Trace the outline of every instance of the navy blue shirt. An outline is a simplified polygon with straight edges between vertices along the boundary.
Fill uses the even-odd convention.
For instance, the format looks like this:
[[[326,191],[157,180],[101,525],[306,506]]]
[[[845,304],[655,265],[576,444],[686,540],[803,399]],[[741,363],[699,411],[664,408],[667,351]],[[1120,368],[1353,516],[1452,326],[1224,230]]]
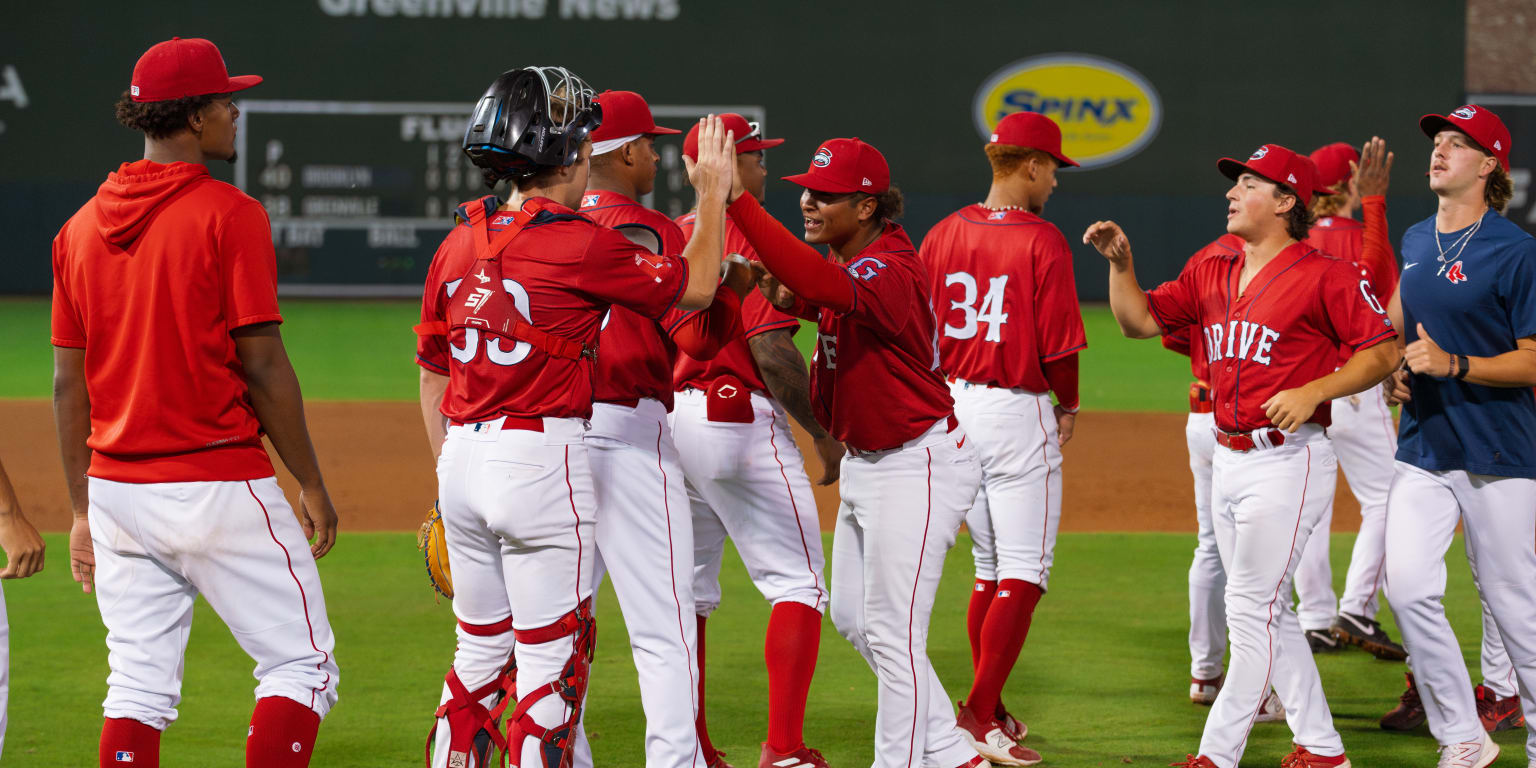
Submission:
[[[1417,323],[1448,353],[1490,358],[1516,349],[1516,339],[1536,335],[1536,239],[1491,209],[1463,248],[1458,239],[1472,228],[1440,234],[1437,246],[1434,215],[1409,227],[1400,245],[1404,263],[1400,286],[1406,344],[1418,339]],[[1430,471],[1463,470],[1469,473],[1506,477],[1536,477],[1536,404],[1531,387],[1488,387],[1450,379],[1411,374],[1412,399],[1402,407],[1397,459]]]

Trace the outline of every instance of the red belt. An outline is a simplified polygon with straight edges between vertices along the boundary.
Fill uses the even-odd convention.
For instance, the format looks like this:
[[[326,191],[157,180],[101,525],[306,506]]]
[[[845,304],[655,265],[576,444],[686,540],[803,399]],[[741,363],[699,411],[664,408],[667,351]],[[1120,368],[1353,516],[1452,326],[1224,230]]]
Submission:
[[[1269,429],[1242,433],[1232,433],[1216,430],[1216,439],[1218,444],[1231,450],[1239,452],[1244,452],[1252,450],[1260,445],[1253,435],[1262,435],[1268,442],[1270,447],[1279,447],[1285,443],[1285,434],[1277,429]]]
[[[864,456],[889,452],[906,446],[904,445],[890,448],[874,450],[861,450],[850,444],[845,446],[851,455],[858,456]],[[952,413],[947,417],[946,424],[946,432],[952,432],[960,425],[955,415]]]
[[[506,430],[522,430],[538,432],[544,432],[543,417],[525,417],[507,416],[502,424],[501,429]],[[450,421],[451,426],[467,426],[463,422]],[[479,425],[476,425],[477,431]]]
[[[1189,405],[1191,413],[1204,414],[1213,413],[1214,407],[1211,397],[1211,392],[1208,385],[1198,380],[1191,383],[1189,393]]]

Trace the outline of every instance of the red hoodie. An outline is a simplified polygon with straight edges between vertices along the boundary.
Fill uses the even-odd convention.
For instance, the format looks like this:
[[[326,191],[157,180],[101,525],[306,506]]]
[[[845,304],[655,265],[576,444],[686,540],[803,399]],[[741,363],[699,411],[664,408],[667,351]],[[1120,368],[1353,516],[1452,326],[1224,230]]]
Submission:
[[[170,482],[253,479],[273,475],[230,330],[243,326],[281,320],[276,297],[276,267],[269,222],[260,204],[234,187],[211,178],[204,166],[177,162],[167,166],[144,160],[122,165],[63,227],[53,242],[52,345],[85,349],[85,376],[91,404],[91,476],[121,482]]]

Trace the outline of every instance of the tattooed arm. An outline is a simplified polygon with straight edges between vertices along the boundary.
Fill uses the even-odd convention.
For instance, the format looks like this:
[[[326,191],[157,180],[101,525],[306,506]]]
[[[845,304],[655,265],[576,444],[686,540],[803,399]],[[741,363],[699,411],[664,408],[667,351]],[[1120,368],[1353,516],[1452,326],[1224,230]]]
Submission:
[[[840,468],[839,463],[844,453],[843,445],[828,434],[814,418],[809,398],[809,379],[804,358],[795,346],[790,329],[776,329],[757,334],[748,339],[750,348],[771,394],[813,439],[823,469],[817,484],[827,486],[838,479]]]

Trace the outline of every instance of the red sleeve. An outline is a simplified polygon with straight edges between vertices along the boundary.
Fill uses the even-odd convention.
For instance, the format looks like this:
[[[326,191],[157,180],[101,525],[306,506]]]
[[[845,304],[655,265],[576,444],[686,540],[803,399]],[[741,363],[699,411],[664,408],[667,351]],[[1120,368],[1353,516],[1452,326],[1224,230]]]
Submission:
[[[1191,344],[1192,326],[1184,328],[1161,336],[1161,342],[1164,347],[1181,355],[1192,356]]]
[[[1075,353],[1088,345],[1076,292],[1071,251],[1063,235],[1053,226],[1049,226],[1036,238],[1035,285],[1036,348],[1043,362],[1050,362]]]
[[[454,241],[464,237],[465,228],[455,227],[440,245],[432,260],[424,286],[420,318],[421,324],[446,323],[446,281],[443,274],[456,248]],[[429,333],[418,327],[417,337],[416,361],[419,366],[438,374],[448,375],[449,352],[445,325],[443,331]]]
[[[707,309],[689,312],[673,309],[660,321],[679,348],[691,358],[702,361],[713,359],[726,343],[742,335],[741,299],[723,284],[718,288],[712,303]]]
[[[623,234],[611,229],[597,226],[576,280],[577,289],[602,302],[621,306],[653,319],[659,319],[680,300],[688,282],[688,268],[685,260],[655,254],[631,242]]]
[[[768,214],[752,195],[742,194],[728,207],[728,213],[771,273],[799,297],[809,304],[828,307],[840,313],[852,310],[856,302],[851,277],[844,268],[828,260],[813,248],[792,234]]]
[[[1186,269],[1174,280],[1165,283],[1146,293],[1148,307],[1163,334],[1167,334],[1198,323],[1198,294],[1191,270]]]
[[[276,293],[276,269],[275,254],[270,226],[266,212],[256,201],[251,200],[235,208],[223,221],[217,234],[217,247],[223,270],[221,277],[223,283],[226,330],[244,326],[281,320]]]
[[[66,234],[69,224],[54,240],[52,246],[53,289],[51,315],[50,341],[53,346],[76,348],[86,348],[86,337],[76,308],[70,297],[65,278],[63,245],[66,240]]]
[[[754,290],[741,300],[741,309],[740,314],[744,337],[748,338],[764,332],[781,329],[799,330],[800,324],[796,316],[776,307],[763,296],[759,290]]]
[[[1043,363],[1042,370],[1051,389],[1055,394],[1058,402],[1062,407],[1070,411],[1079,408],[1079,355],[1074,353]]]
[[[1396,258],[1391,246],[1387,223],[1385,200],[1384,196],[1373,196],[1362,197],[1364,232],[1361,262],[1370,273],[1377,297],[1385,301],[1393,295],[1398,279]]]
[[[1324,320],[1320,325],[1334,334],[1333,338],[1343,347],[1356,351],[1393,338],[1397,335],[1381,304],[1372,291],[1370,281],[1359,276],[1357,268],[1346,262],[1332,260],[1322,276],[1322,285],[1319,294]]]

